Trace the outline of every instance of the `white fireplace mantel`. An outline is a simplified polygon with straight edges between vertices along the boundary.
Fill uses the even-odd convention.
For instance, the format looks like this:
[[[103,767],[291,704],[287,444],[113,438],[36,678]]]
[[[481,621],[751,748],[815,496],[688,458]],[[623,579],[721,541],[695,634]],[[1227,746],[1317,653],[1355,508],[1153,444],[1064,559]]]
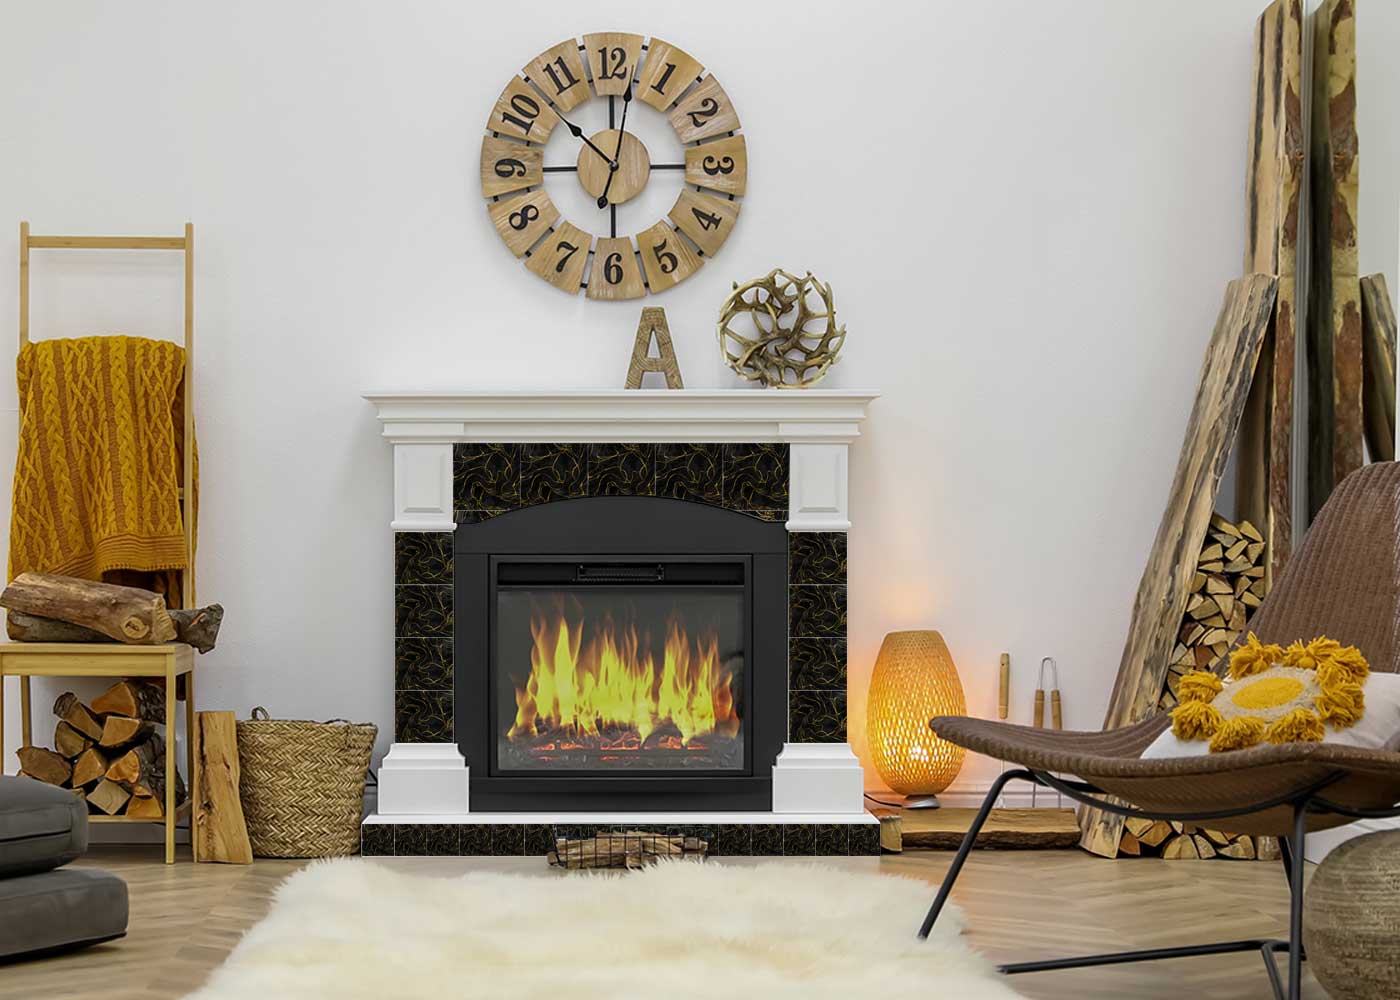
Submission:
[[[791,445],[789,531],[848,531],[847,451],[878,392],[841,389],[776,390],[741,389],[635,390],[406,390],[369,392],[364,397],[376,406],[384,432],[394,449],[394,531],[454,531],[452,444],[459,442],[491,443],[500,442],[785,442]]]

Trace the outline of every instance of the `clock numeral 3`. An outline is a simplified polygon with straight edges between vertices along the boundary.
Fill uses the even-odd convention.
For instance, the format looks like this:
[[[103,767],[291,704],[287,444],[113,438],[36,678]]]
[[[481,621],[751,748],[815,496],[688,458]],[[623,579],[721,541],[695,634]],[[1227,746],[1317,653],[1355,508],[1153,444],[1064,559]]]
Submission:
[[[518,211],[511,214],[508,219],[509,225],[516,230],[523,230],[532,222],[539,218],[539,209],[534,205],[527,205]]]
[[[653,253],[663,273],[669,274],[675,271],[679,263],[677,256],[666,249],[668,245],[668,240],[664,239],[652,247]]]
[[[548,75],[556,90],[556,94],[562,94],[573,87],[578,83],[562,56],[560,56],[551,63],[544,66],[544,72]]]
[[[603,46],[598,49],[600,57],[600,69],[599,78],[605,80],[625,78],[626,50],[621,47],[609,47]]]
[[[505,158],[496,161],[494,168],[497,177],[508,178],[514,176],[525,176],[527,172],[525,165],[522,161],[512,158]]]
[[[579,247],[567,241],[560,241],[556,247],[556,251],[565,251],[555,266],[555,272],[561,274],[572,256],[578,251]]]
[[[502,120],[520,129],[523,133],[528,134],[541,112],[540,104],[526,95],[516,94],[511,99],[511,107],[517,113],[502,112]]]
[[[608,255],[605,261],[603,272],[604,277],[609,284],[616,285],[621,283],[624,277],[624,272],[621,265],[622,257],[620,253],[615,252]]]
[[[708,176],[715,176],[721,174],[727,175],[732,173],[735,168],[735,163],[732,157],[726,155],[718,159],[712,156],[706,156],[702,162],[702,169]]]
[[[705,121],[715,116],[719,111],[719,104],[713,97],[707,97],[701,103],[698,110],[686,112],[694,128],[701,128]]]

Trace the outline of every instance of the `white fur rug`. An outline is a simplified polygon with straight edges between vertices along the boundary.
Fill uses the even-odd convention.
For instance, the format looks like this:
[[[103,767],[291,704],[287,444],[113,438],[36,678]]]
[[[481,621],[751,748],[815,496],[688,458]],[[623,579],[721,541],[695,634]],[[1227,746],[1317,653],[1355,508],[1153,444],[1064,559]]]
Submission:
[[[420,877],[356,858],[316,864],[292,876],[279,889],[270,915],[253,928],[192,1000],[416,1000],[520,998],[524,1000],[690,1000],[768,1000],[918,996],[977,1000],[1018,996],[961,938],[962,915],[950,906],[927,942],[914,933],[934,893],[921,881],[781,863],[742,867],[680,861],[632,874],[578,874],[543,877],[476,873],[455,877]]]

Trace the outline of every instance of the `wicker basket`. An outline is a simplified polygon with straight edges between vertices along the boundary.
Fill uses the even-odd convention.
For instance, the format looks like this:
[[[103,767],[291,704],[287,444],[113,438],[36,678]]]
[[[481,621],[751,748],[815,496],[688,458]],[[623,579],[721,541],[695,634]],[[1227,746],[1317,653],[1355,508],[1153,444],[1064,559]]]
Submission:
[[[253,852],[256,856],[305,858],[350,855],[358,852],[366,775],[378,728],[372,724],[352,724],[339,719],[328,722],[273,720],[262,707],[254,708],[251,719],[237,722],[242,807]]]

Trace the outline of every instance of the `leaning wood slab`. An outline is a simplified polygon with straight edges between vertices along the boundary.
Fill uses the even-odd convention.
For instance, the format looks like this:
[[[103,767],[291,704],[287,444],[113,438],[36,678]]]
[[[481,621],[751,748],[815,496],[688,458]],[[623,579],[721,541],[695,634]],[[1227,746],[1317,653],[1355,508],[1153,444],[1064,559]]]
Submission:
[[[240,798],[240,770],[235,712],[196,712],[194,731],[192,735],[196,770],[199,777],[192,815],[193,832],[192,841],[195,859],[200,862],[251,864],[253,857]]]
[[[1269,579],[1284,566],[1291,552],[1292,510],[1291,506],[1295,355],[1298,279],[1297,264],[1301,193],[1307,143],[1302,100],[1303,29],[1301,0],[1274,0],[1256,20],[1253,105],[1249,134],[1247,189],[1247,236],[1243,273],[1276,274],[1280,279],[1271,320],[1243,418],[1237,452],[1237,503],[1240,517],[1260,526],[1267,541]]]
[[[1252,275],[1229,283],[1202,368],[1199,383],[1165,510],[1135,598],[1128,635],[1105,722],[1105,729],[1118,728],[1141,720],[1156,711],[1196,571],[1198,559],[1239,424],[1266,329],[1271,319],[1278,279],[1272,276]],[[1116,856],[1122,818],[1086,808],[1081,810],[1082,847],[1107,857]]]
[[[12,610],[7,617],[7,634],[11,640],[26,642],[114,642],[119,641],[92,629],[66,622]],[[223,607],[216,603],[203,608],[193,609],[169,609],[168,613],[175,628],[176,641],[187,643],[203,654],[214,648],[224,613]]]
[[[973,846],[979,849],[1006,849],[1013,850],[1074,848],[1079,842],[1080,832],[1073,809],[993,809]],[[977,813],[977,809],[941,807],[933,810],[899,810],[902,849],[955,850],[960,846]],[[878,811],[883,825],[885,817]]]
[[[22,573],[0,593],[0,605],[11,610],[60,620],[87,627],[116,640],[132,644],[159,644],[174,640],[176,632],[162,597],[151,591],[50,574]]]
[[[1308,505],[1311,519],[1343,477],[1363,465],[1362,332],[1357,236],[1359,164],[1356,118],[1356,66],[1354,0],[1327,0],[1313,15],[1313,51],[1310,204],[1311,251],[1307,349],[1309,366]]]
[[[1363,400],[1367,447],[1372,461],[1393,461],[1395,457],[1396,417],[1396,369],[1397,329],[1394,309],[1383,274],[1375,274],[1360,279],[1364,341],[1363,348],[1364,385]]]

